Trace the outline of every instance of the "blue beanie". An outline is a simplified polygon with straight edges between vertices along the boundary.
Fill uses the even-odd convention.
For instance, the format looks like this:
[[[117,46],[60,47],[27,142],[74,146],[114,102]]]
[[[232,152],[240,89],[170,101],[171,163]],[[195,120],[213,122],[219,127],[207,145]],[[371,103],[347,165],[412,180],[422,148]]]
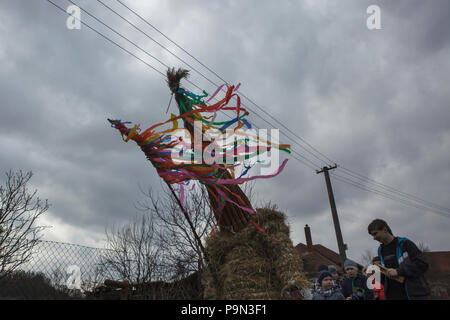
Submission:
[[[318,279],[318,283],[321,287],[322,286],[322,282],[325,277],[332,277],[331,273],[328,271],[323,271],[321,272],[320,273]]]

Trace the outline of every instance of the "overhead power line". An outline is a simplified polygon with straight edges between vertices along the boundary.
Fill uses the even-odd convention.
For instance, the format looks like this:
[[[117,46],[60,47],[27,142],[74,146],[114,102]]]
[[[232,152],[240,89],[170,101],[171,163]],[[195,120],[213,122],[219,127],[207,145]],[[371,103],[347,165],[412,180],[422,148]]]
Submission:
[[[115,0],[119,3],[126,8],[135,15],[141,20],[152,28],[173,44],[181,50],[188,55],[206,69],[213,74],[223,82],[229,84],[229,82],[223,78],[217,73],[213,70],[204,64],[166,35],[140,15],[136,11],[132,9],[121,1],[119,0]],[[289,132],[316,152],[329,161],[328,165],[335,162],[331,160],[331,159],[319,151],[310,144],[304,139],[299,136],[273,116],[266,111],[257,104],[243,93],[239,91],[237,92],[243,97],[249,101],[255,106],[267,115],[274,120]],[[312,153],[313,156],[324,163],[327,164],[324,160],[318,157]],[[102,1],[96,0],[100,2]]]
[[[96,0],[101,4],[120,18],[126,22],[145,36],[154,42],[163,49],[197,73],[216,87],[220,86],[191,65],[163,45],[118,12],[100,0]],[[117,1],[140,19],[150,26],[183,51],[193,58],[209,71],[211,72],[222,81],[230,86],[229,82],[224,79],[211,69],[194,57],[179,45],[168,37],[158,29],[149,23],[140,15],[120,1]],[[279,124],[298,139],[299,139],[313,150],[320,154],[322,154],[306,141],[295,133],[250,99],[239,90],[236,92],[245,98],[264,113]],[[325,161],[299,143],[294,139],[287,135],[285,136],[288,138],[314,157],[327,164]],[[271,126],[276,127],[248,106],[242,103],[242,105],[255,114],[259,118]],[[317,169],[321,166],[314,165]]]
[[[146,65],[164,77],[165,77],[165,74],[146,62],[113,40],[100,32],[83,21],[79,20],[82,24],[90,29],[99,35],[115,45],[126,52]],[[45,0],[66,14],[68,14],[65,9],[64,9],[50,0]]]
[[[222,82],[227,83],[227,81],[225,80],[219,75],[214,71],[200,61],[194,56],[192,55],[182,47],[175,42],[153,25],[140,15],[134,10],[119,0],[115,0],[131,12],[141,20],[173,44],[181,50],[188,55],[198,63],[209,71],[222,81]]]
[[[341,173],[354,177],[358,179],[362,179],[366,181],[371,181],[377,185],[388,191],[418,202],[424,203],[439,210],[450,211],[450,209],[434,204],[430,202],[388,186],[377,182],[367,177],[363,176],[341,166],[338,167],[345,171]],[[301,141],[322,157],[320,157],[306,149],[288,136],[287,137],[323,163],[328,164],[328,163],[322,159],[326,159],[330,163],[336,163],[305,140],[290,129],[281,122],[266,111],[240,91],[237,92],[249,101],[260,110],[285,129],[295,137]],[[222,77],[216,72],[207,66],[174,41],[152,24],[150,22],[120,0],[115,0],[120,4],[131,12],[137,17],[173,44],[218,78],[225,83],[230,84]],[[317,167],[317,164],[297,153],[299,155],[315,167]],[[210,80],[194,68],[192,68],[204,78],[217,86],[214,82]],[[145,34],[142,30],[127,20],[134,27],[141,32]],[[274,126],[272,124],[263,119],[267,124]],[[115,12],[114,10],[108,7],[111,11]],[[354,174],[358,175],[360,177],[355,177]],[[298,159],[296,159],[304,164],[306,164]],[[101,0],[96,0],[101,3]],[[185,62],[184,60],[180,59],[181,61]]]
[[[96,21],[107,28],[120,37],[140,50],[144,53],[158,62],[165,67],[169,69],[169,66],[134,42],[129,39],[125,36],[101,20],[89,11],[84,8],[85,7],[80,6],[71,0],[66,0],[74,5],[78,6],[81,10],[87,14]],[[305,161],[299,159],[291,154],[291,157],[303,164],[314,170],[319,166],[309,159],[295,150],[291,151],[300,157]],[[150,65],[115,42],[91,26],[86,23],[82,21],[81,22],[85,25],[99,34],[103,37],[107,39],[120,48],[131,54],[133,57],[137,58],[148,66]],[[186,81],[198,89],[202,90],[201,88],[190,80],[186,79]],[[66,13],[62,8],[56,5],[52,1],[48,1],[51,3]],[[228,118],[233,119],[233,118],[224,112],[221,113],[225,114]],[[165,76],[163,73],[157,70],[161,75]],[[115,10],[111,9],[112,8],[106,7],[113,11]],[[156,70],[155,68],[151,66],[152,69]],[[132,23],[127,20],[128,23],[132,24]],[[271,125],[267,120],[266,122]],[[104,3],[98,0],[102,4]],[[123,18],[120,14],[119,16]],[[266,120],[262,118],[264,121]]]
[[[340,168],[345,171],[344,173],[348,175],[361,181],[363,181],[375,186],[392,193],[396,194],[401,197],[430,206],[436,209],[445,211],[450,213],[450,209],[442,206],[437,205],[433,203],[418,197],[401,191],[397,189],[376,181],[368,177],[366,177],[356,172],[341,166]]]
[[[423,210],[429,211],[440,215],[445,217],[450,218],[450,213],[441,211],[421,204],[414,203],[410,201],[394,196],[396,195],[391,194],[378,190],[372,188],[347,178],[334,173],[330,173],[334,178],[339,181],[353,186],[359,189],[373,193],[378,195],[395,201],[408,206],[417,208]]]

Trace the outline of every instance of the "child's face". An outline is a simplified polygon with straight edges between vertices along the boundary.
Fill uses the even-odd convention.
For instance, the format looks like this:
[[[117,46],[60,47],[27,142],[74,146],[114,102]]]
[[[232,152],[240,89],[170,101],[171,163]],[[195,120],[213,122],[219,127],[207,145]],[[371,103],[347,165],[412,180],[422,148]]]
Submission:
[[[357,269],[353,268],[348,268],[344,271],[346,271],[346,275],[350,277],[355,277],[357,274]]]
[[[375,240],[381,243],[385,243],[389,237],[390,233],[388,231],[386,227],[385,227],[381,230],[374,230],[370,233],[374,240]]]
[[[322,281],[322,286],[323,290],[326,290],[324,291],[331,289],[333,286],[333,281],[332,277],[325,277]]]
[[[338,280],[339,278],[339,273],[338,272],[334,272],[332,273],[333,279]]]

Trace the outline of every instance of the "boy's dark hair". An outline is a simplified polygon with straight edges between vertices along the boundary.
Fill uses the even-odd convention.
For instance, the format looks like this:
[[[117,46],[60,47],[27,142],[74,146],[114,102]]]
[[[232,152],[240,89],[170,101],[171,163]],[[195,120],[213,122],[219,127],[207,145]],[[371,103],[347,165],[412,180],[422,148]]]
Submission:
[[[380,219],[375,219],[369,224],[368,228],[368,232],[370,235],[372,231],[379,230],[383,230],[383,229],[385,226],[387,230],[393,237],[393,234],[390,228],[386,222],[384,220]]]

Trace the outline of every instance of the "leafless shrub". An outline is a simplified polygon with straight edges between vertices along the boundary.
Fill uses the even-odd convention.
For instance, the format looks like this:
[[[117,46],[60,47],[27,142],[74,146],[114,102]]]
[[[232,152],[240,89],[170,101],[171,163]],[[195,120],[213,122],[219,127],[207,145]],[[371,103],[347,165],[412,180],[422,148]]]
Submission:
[[[48,210],[49,205],[47,200],[43,201],[37,196],[37,190],[30,192],[27,187],[32,176],[32,171],[25,173],[21,171],[15,172],[10,170],[6,174],[6,181],[4,185],[0,185],[0,278],[5,277],[30,259],[33,249],[41,237],[41,232],[44,227],[37,225],[37,219]]]

